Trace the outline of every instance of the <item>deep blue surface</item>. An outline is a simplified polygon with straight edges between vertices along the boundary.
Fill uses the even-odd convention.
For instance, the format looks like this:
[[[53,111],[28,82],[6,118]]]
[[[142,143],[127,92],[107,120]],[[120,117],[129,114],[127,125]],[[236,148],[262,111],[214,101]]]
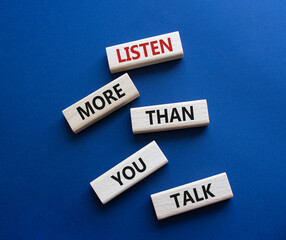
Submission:
[[[1,83],[0,148],[0,239],[146,239],[286,239],[286,158],[285,118],[286,113],[286,2],[269,0],[200,1],[40,1],[0,0],[0,77]],[[109,74],[105,47],[177,30],[180,32],[185,55],[183,59],[130,71],[129,73],[141,95],[138,99],[77,135],[72,133],[61,112],[65,108],[122,74]],[[150,194],[226,171],[234,193],[233,199],[157,222],[150,198]],[[167,165],[106,205],[102,205],[88,183],[148,143],[155,139],[169,160]],[[133,136],[131,129],[129,108],[133,107],[201,99],[208,99],[210,123],[208,127]]]

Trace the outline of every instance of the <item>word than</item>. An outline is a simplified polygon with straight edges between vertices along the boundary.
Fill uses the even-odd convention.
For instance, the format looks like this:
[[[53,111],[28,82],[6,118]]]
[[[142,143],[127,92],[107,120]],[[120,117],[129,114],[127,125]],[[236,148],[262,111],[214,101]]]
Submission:
[[[184,121],[188,120],[186,119],[194,120],[193,106],[190,106],[190,110],[189,111],[186,107],[182,107],[181,111],[181,115],[179,112],[177,109],[178,108],[167,109],[163,109],[163,112],[160,112],[160,110],[153,110],[145,111],[145,113],[149,115],[149,121],[150,125],[153,125],[155,123],[160,124],[163,122],[161,121],[163,118],[165,124],[166,123],[171,123],[175,120],[179,122]]]

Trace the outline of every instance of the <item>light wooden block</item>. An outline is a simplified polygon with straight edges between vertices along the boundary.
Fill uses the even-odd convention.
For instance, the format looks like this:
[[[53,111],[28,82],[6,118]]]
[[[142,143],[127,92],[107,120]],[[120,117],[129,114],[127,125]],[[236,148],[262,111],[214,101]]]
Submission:
[[[81,131],[96,122],[123,106],[135,99],[139,97],[139,93],[132,81],[127,73],[116,79],[79,101],[62,111],[73,132],[77,133]]]
[[[180,38],[179,31],[152,37],[108,47],[106,49],[107,56],[110,72],[115,73],[128,70],[164,62],[173,60],[178,59],[183,57],[183,50]]]
[[[105,173],[90,183],[93,189],[103,204],[106,203],[126,190],[152,173],[167,163],[168,161],[167,159],[155,141],[153,141],[141,149]]]
[[[199,208],[228,199],[233,197],[233,195],[226,173],[222,173],[217,175],[184,185],[151,195],[151,197],[156,214],[158,220]]]
[[[172,130],[195,127],[207,126],[209,124],[209,120],[208,109],[206,100],[199,100],[195,101],[183,102],[169,104],[157,105],[144,107],[132,108],[130,109],[132,128],[134,134]]]

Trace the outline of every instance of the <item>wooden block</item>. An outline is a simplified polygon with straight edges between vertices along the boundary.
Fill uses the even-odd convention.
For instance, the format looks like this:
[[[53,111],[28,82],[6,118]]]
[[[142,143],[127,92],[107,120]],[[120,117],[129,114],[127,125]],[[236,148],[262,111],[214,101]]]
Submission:
[[[163,131],[195,127],[206,126],[209,124],[209,120],[208,109],[206,100],[196,100],[198,101],[193,101],[151,106],[144,107],[132,108],[130,110],[132,126],[132,130],[134,134]]]
[[[168,61],[178,59],[183,57],[183,50],[180,38],[179,31],[153,37],[143,39],[126,43],[105,48],[106,50],[110,72],[115,73],[128,70],[146,66],[159,63]]]
[[[227,173],[222,173],[217,175],[184,185],[151,195],[152,202],[158,219],[159,220],[175,215],[192,210],[215,203],[234,197],[226,174]]]
[[[163,153],[155,141],[153,141],[117,165],[96,179],[90,183],[93,189],[103,204],[107,203],[109,201],[129,188],[149,175],[167,163],[168,161]]]
[[[132,81],[127,73],[116,79],[79,101],[62,111],[73,132],[77,133],[81,131],[106,116],[135,99],[139,97],[139,93]]]

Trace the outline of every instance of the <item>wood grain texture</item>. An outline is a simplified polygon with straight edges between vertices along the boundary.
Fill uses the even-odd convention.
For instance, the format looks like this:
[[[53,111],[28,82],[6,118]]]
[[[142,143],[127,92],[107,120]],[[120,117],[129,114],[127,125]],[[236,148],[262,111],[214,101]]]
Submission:
[[[107,57],[110,71],[111,73],[115,73],[128,70],[146,66],[159,63],[173,60],[178,59],[183,57],[183,50],[179,33],[179,31],[165,34],[130,42],[109,47],[106,48]]]
[[[175,215],[192,210],[215,203],[234,197],[226,174],[227,173],[222,173],[217,175],[210,177],[194,182],[187,184],[151,195],[151,197],[156,214],[158,220],[159,220]]]
[[[132,126],[132,130],[134,134],[163,131],[172,130],[195,127],[207,126],[209,123],[209,118],[207,102],[206,100],[198,100],[196,101],[183,102],[175,103],[133,108],[130,109],[131,120]]]
[[[167,159],[155,141],[153,141],[117,165],[90,183],[93,189],[103,204],[106,203],[126,190],[152,173],[167,163],[168,161]]]
[[[139,93],[132,81],[127,73],[116,79],[79,101],[62,111],[73,132],[77,133],[81,131],[96,122],[108,115],[114,111],[127,104],[133,100],[139,97]]]

